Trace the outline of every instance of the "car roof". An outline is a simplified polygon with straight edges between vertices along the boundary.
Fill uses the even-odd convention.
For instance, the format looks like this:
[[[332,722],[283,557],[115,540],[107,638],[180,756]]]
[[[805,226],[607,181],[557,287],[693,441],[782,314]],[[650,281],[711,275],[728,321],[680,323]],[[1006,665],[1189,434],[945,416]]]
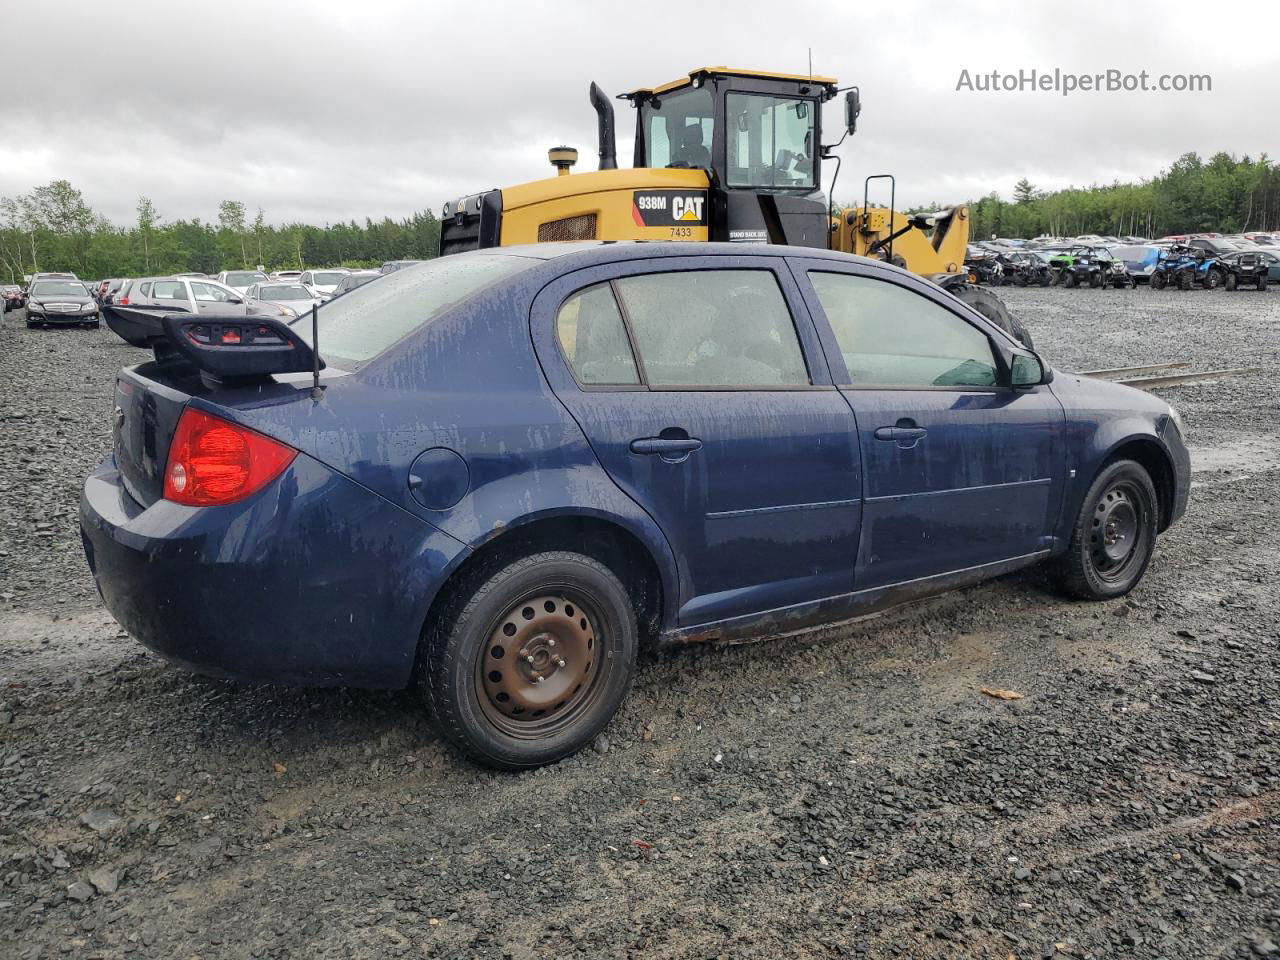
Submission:
[[[462,255],[513,256],[550,261],[573,260],[573,267],[630,260],[679,257],[731,256],[735,257],[756,256],[799,257],[837,261],[882,264],[881,261],[827,249],[771,244],[748,244],[725,242],[571,241],[559,241],[490,248]]]

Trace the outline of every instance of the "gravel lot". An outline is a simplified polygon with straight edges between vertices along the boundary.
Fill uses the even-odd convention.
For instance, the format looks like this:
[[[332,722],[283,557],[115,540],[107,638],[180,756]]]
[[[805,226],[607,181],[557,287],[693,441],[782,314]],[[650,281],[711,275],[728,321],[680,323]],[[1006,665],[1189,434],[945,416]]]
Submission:
[[[626,706],[596,748],[553,768],[520,775],[494,774],[461,761],[439,741],[411,695],[240,686],[188,676],[145,653],[101,609],[81,554],[75,512],[82,477],[109,449],[110,381],[115,368],[143,357],[108,331],[27,331],[16,313],[0,321],[0,896],[0,956],[9,957],[864,957],[1280,957],[1280,523],[1280,293],[1008,290],[1007,296],[1054,365],[1071,370],[1186,359],[1201,367],[1263,365],[1265,374],[1167,390],[1187,420],[1197,469],[1189,516],[1161,540],[1147,579],[1128,600],[1103,605],[1063,601],[1034,573],[934,599],[877,619],[757,646],[684,650],[650,657]],[[1018,690],[1025,699],[1001,702],[981,695],[983,685]]]

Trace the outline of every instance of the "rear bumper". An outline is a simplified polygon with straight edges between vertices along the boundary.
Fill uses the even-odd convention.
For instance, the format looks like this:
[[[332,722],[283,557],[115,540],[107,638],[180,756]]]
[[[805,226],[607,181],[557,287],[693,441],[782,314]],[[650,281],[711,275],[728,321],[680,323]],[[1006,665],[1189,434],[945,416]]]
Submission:
[[[126,492],[111,457],[86,480],[80,506],[80,523],[87,559],[108,610],[133,637],[163,657],[195,672],[238,679],[306,685],[400,688],[408,684],[425,615],[445,572],[466,548],[460,542],[302,453],[272,485],[241,503],[217,508],[193,508],[161,500],[145,509]]]

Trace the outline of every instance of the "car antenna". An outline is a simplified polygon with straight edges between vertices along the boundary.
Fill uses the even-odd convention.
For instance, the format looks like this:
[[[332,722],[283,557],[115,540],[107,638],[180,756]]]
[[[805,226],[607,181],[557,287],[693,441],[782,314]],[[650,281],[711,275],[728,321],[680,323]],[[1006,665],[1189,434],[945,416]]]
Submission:
[[[312,329],[313,375],[313,385],[310,397],[315,401],[319,401],[323,395],[320,383],[320,357],[318,349],[318,304],[313,302],[311,311]]]

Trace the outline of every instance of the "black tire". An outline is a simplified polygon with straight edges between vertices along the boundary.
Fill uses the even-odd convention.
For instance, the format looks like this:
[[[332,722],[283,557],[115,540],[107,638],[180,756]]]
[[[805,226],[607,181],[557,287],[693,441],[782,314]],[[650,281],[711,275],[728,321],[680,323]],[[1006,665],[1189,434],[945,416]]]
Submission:
[[[1054,280],[1052,272],[1045,272],[1040,279],[1040,285],[1043,287],[1048,287],[1053,284]]]
[[[1085,496],[1074,525],[1068,551],[1057,561],[1056,580],[1067,594],[1084,599],[1105,600],[1128,594],[1141,579],[1149,564],[1157,535],[1159,508],[1155,487],[1147,471],[1139,464],[1130,460],[1117,460],[1106,465],[1095,479]]]
[[[94,321],[90,324],[90,328],[96,330],[100,329],[101,325],[101,321]]]
[[[1222,282],[1221,272],[1215,269],[1211,269],[1207,271],[1203,284],[1204,288],[1208,290],[1216,289]]]
[[[1224,282],[1224,288],[1228,291],[1234,291],[1237,289],[1238,281],[1237,276],[1233,273],[1229,273]]]
[[[1180,290],[1186,291],[1192,289],[1193,283],[1193,275],[1188,271],[1182,271],[1178,278],[1178,286]]]
[[[1166,285],[1166,277],[1161,273],[1152,273],[1149,283],[1150,289],[1157,290],[1163,289]]]
[[[1069,270],[1065,270],[1062,275],[1062,285],[1067,288],[1072,288],[1076,286],[1076,278],[1074,273]]]
[[[638,648],[638,628],[630,595],[611,569],[582,554],[557,551],[529,555],[475,580],[455,593],[427,631],[419,657],[418,686],[443,735],[473,760],[502,770],[528,769],[561,760],[592,742],[612,719],[630,686]],[[546,637],[560,636],[559,630],[582,633],[575,649],[572,635],[561,638],[563,655],[546,648]],[[524,696],[564,700],[541,709],[519,705]],[[536,646],[538,661],[527,666],[514,648],[519,643],[524,651]],[[508,683],[514,694],[493,690],[494,683]],[[539,610],[527,604],[537,599]]]
[[[1010,312],[1002,300],[995,294],[990,291],[973,284],[963,284],[951,290],[952,294],[978,312],[989,321],[1015,338],[1029,349],[1033,349],[1032,338],[1025,328]]]
[[[1268,277],[1266,274],[1259,276],[1257,284],[1257,289],[1260,291],[1266,291],[1268,284]]]
[[[1101,273],[1093,272],[1089,274],[1089,286],[1092,288],[1097,288],[1102,286],[1102,278],[1100,274]]]

